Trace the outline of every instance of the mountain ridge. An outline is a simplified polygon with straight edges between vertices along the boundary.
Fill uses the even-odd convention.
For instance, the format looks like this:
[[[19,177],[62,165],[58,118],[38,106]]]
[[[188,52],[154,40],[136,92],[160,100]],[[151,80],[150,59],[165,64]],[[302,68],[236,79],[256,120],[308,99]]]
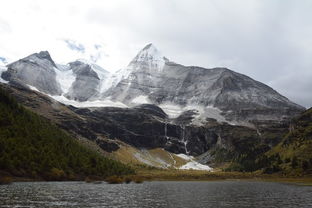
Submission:
[[[60,101],[68,104],[83,103],[87,107],[89,102],[96,106],[98,102],[102,106],[116,105],[132,107],[139,104],[154,104],[159,106],[168,114],[177,117],[185,112],[192,111],[194,116],[192,123],[202,124],[211,118],[216,119],[220,122],[226,122],[234,124],[253,125],[254,121],[265,120],[281,120],[290,118],[304,110],[304,108],[290,101],[270,87],[249,77],[226,68],[218,67],[209,69],[193,66],[185,66],[173,62],[163,56],[153,44],[148,44],[132,59],[128,66],[114,74],[110,74],[100,67],[96,69],[91,63],[79,60],[69,63],[67,68],[55,64],[48,52],[41,52],[43,60],[47,60],[51,62],[48,66],[40,66],[35,69],[43,71],[43,75],[39,74],[37,79],[29,79],[24,69],[30,68],[34,65],[28,62],[29,57],[38,55],[33,54],[25,58],[26,62],[22,59],[7,66],[8,70],[2,73],[1,77],[7,81],[30,85]],[[39,80],[46,80],[48,76],[53,80],[58,78],[47,90],[43,87]],[[16,78],[15,71],[23,75]],[[60,76],[66,76],[61,81]],[[65,71],[68,75],[63,75]]]
[[[275,109],[275,115],[272,116],[271,112],[261,118],[267,120],[276,119],[280,120],[283,116],[288,117],[293,115],[288,115],[283,112],[278,112],[280,107],[285,107],[292,111],[302,111],[304,108],[290,101],[285,97],[266,85],[250,78],[246,76],[225,68],[215,68],[207,69],[202,67],[186,66],[165,60],[162,70],[149,63],[153,58],[143,61],[135,59],[133,59],[125,70],[127,74],[118,84],[104,93],[103,98],[108,97],[114,100],[129,104],[138,97],[143,101],[158,105],[176,105],[182,108],[186,106],[197,105],[193,110],[198,112],[198,108],[209,107],[215,107],[222,111],[224,120],[234,123],[242,123],[239,118],[245,115],[240,115],[237,117],[227,111],[234,111],[240,113],[240,111],[253,110],[248,116],[248,120],[259,119],[251,115],[255,113],[255,110],[261,108],[263,112],[264,108]],[[142,49],[136,57],[140,57],[140,55],[144,49]]]

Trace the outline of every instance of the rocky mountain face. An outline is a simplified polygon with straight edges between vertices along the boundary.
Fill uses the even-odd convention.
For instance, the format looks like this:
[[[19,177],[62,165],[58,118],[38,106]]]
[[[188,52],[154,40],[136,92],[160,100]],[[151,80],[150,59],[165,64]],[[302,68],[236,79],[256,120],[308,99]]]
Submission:
[[[292,102],[271,88],[246,76],[224,68],[215,68],[209,69],[192,66],[184,66],[170,61],[159,52],[154,45],[149,44],[140,51],[127,67],[111,75],[99,66],[82,61],[72,62],[65,66],[55,65],[48,52],[42,52],[32,55],[8,65],[8,70],[2,73],[2,78],[8,81],[35,87],[40,91],[50,95],[64,96],[60,101],[72,100],[79,102],[89,102],[107,100],[118,102],[130,107],[141,104],[154,104],[161,108],[172,118],[188,115],[189,124],[203,125],[210,119],[215,119],[220,122],[227,122],[233,124],[253,126],[259,121],[276,121],[287,120],[305,109]]]
[[[93,70],[92,70],[91,66],[85,63],[78,61],[73,62],[69,63],[69,70],[72,70],[76,77],[69,90],[65,95],[68,99],[82,101],[86,101],[92,97],[98,95],[99,91],[100,79],[97,73]]]
[[[117,85],[104,92],[103,97],[109,97],[127,104],[146,103],[156,104],[163,108],[170,116],[170,111],[178,109],[180,113],[191,110],[199,117],[203,119],[211,117],[221,121],[226,121],[234,123],[242,123],[255,120],[280,120],[291,117],[304,109],[302,107],[292,102],[269,87],[244,75],[235,72],[225,68],[215,68],[209,69],[191,66],[184,66],[170,61],[166,58],[150,43],[133,59],[127,68],[120,72],[123,75]]]
[[[47,51],[41,51],[40,53],[36,53],[15,62],[11,64],[7,65],[7,69],[1,69],[0,71],[2,80],[12,83],[30,87],[34,87],[38,90],[49,95],[56,96],[63,96],[68,99],[83,102],[99,96],[101,89],[105,83],[105,81],[109,74],[108,72],[96,64],[90,63],[84,60],[78,60],[65,65],[55,64],[50,55]]]
[[[144,148],[148,149],[161,148],[173,153],[199,156],[201,162],[205,164],[213,164],[225,162],[229,162],[236,158],[241,158],[242,155],[251,154],[257,155],[263,153],[280,142],[283,134],[288,130],[288,123],[275,123],[259,125],[258,129],[240,126],[234,126],[214,121],[205,126],[187,125],[182,125],[183,121],[172,122],[162,109],[154,105],[146,104],[137,106],[133,108],[116,108],[112,107],[96,108],[76,108],[72,106],[66,106],[41,93],[32,91],[23,87],[6,85],[2,84],[3,88],[17,99],[20,103],[57,124],[62,128],[72,134],[77,138],[84,138],[95,143],[102,149],[107,152],[117,151],[119,148],[118,140],[138,148]]]
[[[259,156],[263,154],[281,142],[283,135],[287,132],[290,119],[302,112],[304,108],[290,101],[271,88],[246,76],[224,68],[215,68],[209,69],[192,66],[184,66],[173,62],[163,56],[153,45],[149,44],[139,52],[127,67],[111,75],[99,66],[80,60],[64,65],[56,65],[47,52],[41,52],[30,56],[8,65],[7,70],[3,70],[1,77],[10,83],[0,85],[9,92],[22,104],[39,114],[54,122],[62,128],[75,136],[93,142],[106,152],[113,152],[118,150],[120,146],[119,141],[123,142],[137,148],[149,149],[160,148],[173,153],[197,156],[202,163],[207,164],[225,163],[234,161],[242,166],[238,170],[253,170],[261,165],[255,163]],[[121,103],[123,108],[113,107],[117,102]],[[105,107],[98,107],[105,103],[110,103]],[[32,86],[40,92],[32,91]],[[64,103],[59,103],[56,99]]]
[[[23,85],[28,85],[32,86],[45,93],[53,95],[61,95],[62,91],[59,84],[56,79],[56,73],[54,69],[56,66],[54,62],[47,51],[41,51],[43,52],[33,54],[27,57],[17,61],[8,65],[7,66],[7,71],[3,72],[1,78],[12,83]]]

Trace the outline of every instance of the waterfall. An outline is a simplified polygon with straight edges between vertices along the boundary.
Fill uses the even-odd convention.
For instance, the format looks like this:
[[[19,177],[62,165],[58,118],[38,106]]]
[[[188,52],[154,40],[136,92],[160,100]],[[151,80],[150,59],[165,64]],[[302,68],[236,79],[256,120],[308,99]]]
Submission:
[[[165,137],[168,141],[167,130],[167,122],[165,122],[165,130],[164,128],[165,135]]]
[[[184,145],[185,151],[188,156],[189,152],[187,149],[187,144],[188,142],[186,138],[185,137],[185,126],[184,125],[180,125],[181,130],[182,128],[181,136],[182,142]]]

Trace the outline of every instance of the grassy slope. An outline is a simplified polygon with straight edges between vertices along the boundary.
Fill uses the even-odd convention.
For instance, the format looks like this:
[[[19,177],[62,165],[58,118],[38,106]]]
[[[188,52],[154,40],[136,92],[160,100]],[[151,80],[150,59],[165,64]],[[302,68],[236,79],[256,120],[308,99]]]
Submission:
[[[308,174],[312,174],[312,107],[310,109],[306,111],[297,118],[293,120],[293,124],[291,126],[291,130],[278,145],[268,152],[267,155],[273,159],[270,166],[287,174],[295,175]]]
[[[135,165],[133,166],[140,165],[146,165],[146,167],[149,163],[151,166],[157,167],[159,168],[168,166],[170,168],[178,168],[183,165],[187,163],[188,161],[181,158],[172,153],[169,152],[161,148],[149,149],[147,149],[141,150],[126,144],[122,142],[119,143],[120,147],[117,151],[110,153],[110,157],[114,159],[122,162],[128,164]],[[142,161],[138,158],[141,158],[145,161]]]
[[[87,176],[97,176],[102,178],[112,175],[134,174],[133,170],[127,166],[118,162],[106,158],[88,149],[73,139],[63,131],[56,126],[45,119],[31,112],[20,105],[0,88],[0,175],[8,174],[13,176],[33,178],[42,178],[48,180],[82,179]]]

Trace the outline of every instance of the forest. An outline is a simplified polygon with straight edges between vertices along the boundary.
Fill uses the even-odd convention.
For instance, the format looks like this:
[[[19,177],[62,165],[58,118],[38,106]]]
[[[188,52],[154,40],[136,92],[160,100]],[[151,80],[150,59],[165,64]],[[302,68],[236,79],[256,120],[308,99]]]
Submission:
[[[134,170],[128,166],[116,161],[106,158],[98,153],[91,150],[81,144],[75,139],[46,119],[26,109],[15,101],[16,100],[0,88],[0,175],[7,175],[15,177],[19,177],[35,179],[50,180],[80,180],[91,176],[105,178],[114,175],[124,175],[133,174]]]

